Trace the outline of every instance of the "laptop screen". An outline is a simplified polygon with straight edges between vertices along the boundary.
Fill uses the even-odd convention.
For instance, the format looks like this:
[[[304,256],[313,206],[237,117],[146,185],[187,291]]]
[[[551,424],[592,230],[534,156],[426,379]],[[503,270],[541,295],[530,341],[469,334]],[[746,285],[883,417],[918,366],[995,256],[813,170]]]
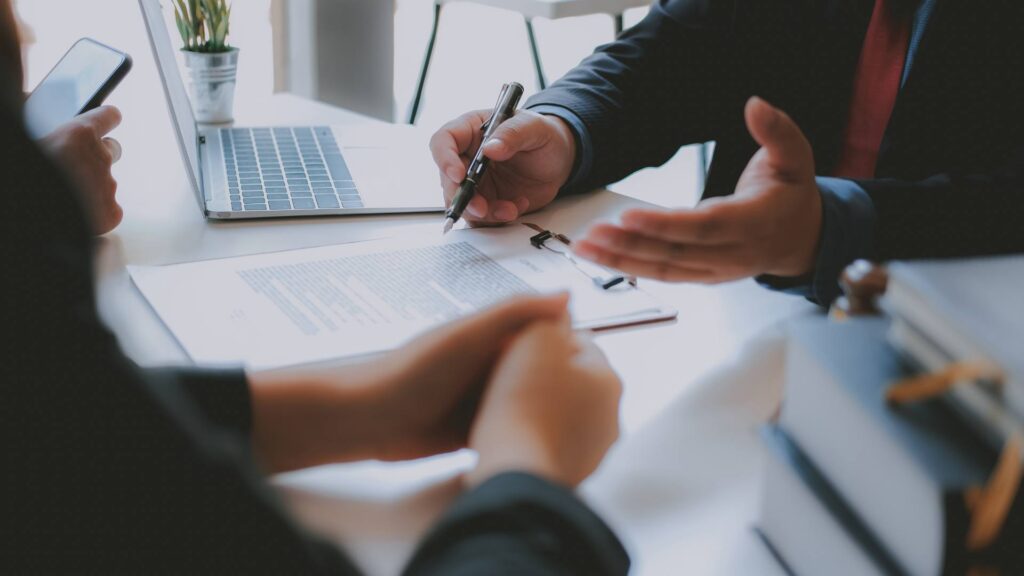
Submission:
[[[200,171],[197,127],[187,91],[181,77],[177,63],[176,54],[168,30],[168,24],[159,0],[139,0],[143,15],[149,34],[152,47],[170,109],[171,116],[179,138],[179,143],[186,161],[191,183],[202,204],[204,203],[199,186]]]

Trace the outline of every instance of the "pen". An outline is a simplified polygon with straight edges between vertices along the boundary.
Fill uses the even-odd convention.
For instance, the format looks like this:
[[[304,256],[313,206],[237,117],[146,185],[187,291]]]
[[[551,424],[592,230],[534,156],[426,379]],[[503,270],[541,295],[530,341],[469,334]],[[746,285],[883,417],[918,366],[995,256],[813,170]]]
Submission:
[[[503,86],[491,116],[480,128],[483,133],[480,143],[480,147],[476,152],[468,168],[467,173],[453,199],[452,204],[446,214],[443,233],[447,234],[461,217],[476,191],[477,186],[481,182],[489,162],[483,153],[483,145],[489,141],[500,124],[513,116],[524,91],[523,85],[513,82]]]

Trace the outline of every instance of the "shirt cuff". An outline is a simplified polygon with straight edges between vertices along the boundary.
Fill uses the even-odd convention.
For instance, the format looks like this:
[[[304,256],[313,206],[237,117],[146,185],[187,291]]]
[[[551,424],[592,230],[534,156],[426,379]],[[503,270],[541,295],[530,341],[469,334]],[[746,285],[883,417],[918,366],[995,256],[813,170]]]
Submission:
[[[557,117],[568,124],[574,136],[576,147],[576,152],[573,169],[568,180],[561,190],[572,192],[590,172],[593,162],[593,151],[590,133],[582,119],[570,109],[554,104],[539,104],[526,108],[536,113]]]
[[[842,272],[850,263],[869,254],[872,246],[877,216],[871,198],[861,186],[851,180],[827,177],[817,177],[817,183],[822,199],[823,222],[820,241],[814,269],[810,275],[798,278],[764,275],[756,278],[760,284],[771,289],[803,296],[823,306],[831,304],[840,293],[839,282]]]

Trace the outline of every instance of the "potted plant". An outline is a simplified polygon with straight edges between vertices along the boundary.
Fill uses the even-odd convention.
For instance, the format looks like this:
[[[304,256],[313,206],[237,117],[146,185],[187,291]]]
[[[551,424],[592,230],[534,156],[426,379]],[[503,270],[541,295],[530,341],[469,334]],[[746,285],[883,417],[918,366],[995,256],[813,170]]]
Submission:
[[[197,121],[205,123],[223,123],[232,121],[239,51],[227,43],[230,27],[231,6],[224,0],[174,0],[176,24],[182,39],[186,66],[189,70],[194,111]]]

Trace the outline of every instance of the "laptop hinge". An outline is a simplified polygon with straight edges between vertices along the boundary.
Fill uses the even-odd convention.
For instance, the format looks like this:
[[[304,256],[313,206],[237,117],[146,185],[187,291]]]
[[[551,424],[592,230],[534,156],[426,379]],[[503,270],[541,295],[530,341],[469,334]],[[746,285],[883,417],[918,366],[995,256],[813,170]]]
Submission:
[[[204,158],[204,151],[207,140],[206,136],[202,134],[197,134],[198,170],[197,178],[203,200],[203,209],[205,214],[207,210],[206,204],[210,199],[209,194],[206,188],[205,181],[205,176],[206,170]]]

